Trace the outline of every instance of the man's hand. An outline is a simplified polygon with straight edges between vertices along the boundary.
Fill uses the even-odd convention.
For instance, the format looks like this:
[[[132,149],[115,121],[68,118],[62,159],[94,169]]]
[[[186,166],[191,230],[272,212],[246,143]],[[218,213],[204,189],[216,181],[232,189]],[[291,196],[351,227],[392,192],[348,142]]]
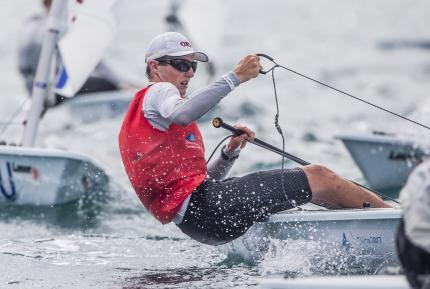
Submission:
[[[258,76],[259,72],[262,68],[262,66],[260,63],[260,58],[256,55],[249,55],[240,60],[240,61],[237,65],[234,70],[234,72],[238,77],[240,79],[241,83],[245,82],[252,78],[254,78]]]
[[[237,136],[231,137],[230,141],[226,148],[227,152],[233,151],[240,147],[242,149],[246,144],[247,140],[251,140],[255,138],[255,132],[244,125],[240,124],[235,124],[234,127],[244,132],[243,134]]]

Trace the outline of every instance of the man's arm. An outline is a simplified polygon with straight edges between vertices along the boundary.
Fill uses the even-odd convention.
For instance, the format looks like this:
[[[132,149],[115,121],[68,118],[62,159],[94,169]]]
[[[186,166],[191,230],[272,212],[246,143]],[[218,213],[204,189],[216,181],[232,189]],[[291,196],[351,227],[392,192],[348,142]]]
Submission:
[[[240,84],[258,76],[259,72],[262,68],[259,62],[259,57],[255,55],[249,55],[241,59],[236,66],[233,72],[229,72],[216,82],[204,89],[196,92],[184,99],[181,98],[178,90],[173,90],[174,86],[170,83],[170,92],[163,96],[159,95],[151,94],[151,89],[145,97],[143,108],[144,115],[153,126],[164,131],[173,123],[181,125],[187,125],[198,119],[206,113],[220,101],[227,94]],[[152,99],[147,102],[148,98]]]
[[[156,83],[150,89],[145,97],[142,109],[145,117],[154,127],[162,131],[166,131],[172,123],[180,125],[187,125],[197,120],[213,107],[236,86],[241,83],[234,73],[229,72],[217,81],[207,87],[196,92],[185,98],[181,98],[179,92],[176,87],[169,83]],[[231,81],[229,85],[228,81]]]
[[[228,151],[225,146],[221,149],[221,153],[217,159],[209,163],[208,168],[208,174],[209,178],[217,180],[221,180],[225,178],[229,172],[238,156],[239,156],[240,150]]]
[[[187,97],[176,102],[170,109],[167,116],[170,121],[176,124],[183,125],[187,125],[197,120],[205,114],[211,109],[236,87],[240,84],[240,80],[233,72],[229,72],[217,81],[205,88],[197,91]]]

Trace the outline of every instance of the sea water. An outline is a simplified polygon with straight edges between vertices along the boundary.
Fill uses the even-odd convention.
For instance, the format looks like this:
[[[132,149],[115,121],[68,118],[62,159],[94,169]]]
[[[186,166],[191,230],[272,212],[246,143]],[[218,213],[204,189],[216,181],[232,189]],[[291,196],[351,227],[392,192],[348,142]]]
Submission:
[[[81,201],[57,207],[0,207],[0,288],[256,288],[260,277],[286,275],[341,274],[346,261],[321,271],[332,259],[316,245],[299,241],[280,245],[260,261],[251,264],[229,255],[225,249],[200,244],[183,235],[174,225],[161,225],[145,211],[133,192],[123,169],[117,147],[117,138],[121,117],[103,119],[96,122],[84,123],[66,113],[66,107],[49,110],[41,122],[38,144],[45,147],[56,147],[90,155],[104,166],[113,181],[108,197],[88,203]],[[208,53],[216,66],[218,76],[233,68],[240,58],[249,53],[266,53],[281,64],[400,114],[409,116],[428,125],[428,100],[430,92],[430,17],[430,1],[384,0],[318,1],[183,0],[179,16],[196,47]],[[360,182],[365,181],[343,146],[334,136],[338,132],[380,131],[416,134],[427,144],[429,132],[355,100],[282,70],[276,70],[280,115],[279,122],[284,132],[287,151],[313,163],[324,164],[344,176]],[[170,2],[129,0],[118,6],[119,27],[115,39],[104,60],[123,76],[139,84],[145,83],[144,53],[150,39],[167,28],[164,20]],[[244,122],[256,131],[258,137],[278,147],[283,145],[274,125],[276,109],[271,76],[265,75],[241,85],[200,121],[207,157],[227,132],[212,127],[210,121],[216,115],[231,123]],[[17,47],[22,23],[34,12],[40,10],[39,1],[29,0],[0,1],[1,36],[0,41],[0,122],[7,121],[26,98],[23,82],[17,71]],[[230,175],[240,175],[263,169],[280,168],[281,157],[248,144]],[[194,91],[208,82],[204,64],[199,64],[197,75],[189,90]],[[21,126],[12,124],[0,138],[19,142]],[[373,261],[370,256],[352,273],[379,273],[365,267]],[[272,63],[262,60],[263,66],[268,69]],[[296,166],[287,160],[286,167]],[[136,88],[131,88],[128,92],[132,95]]]

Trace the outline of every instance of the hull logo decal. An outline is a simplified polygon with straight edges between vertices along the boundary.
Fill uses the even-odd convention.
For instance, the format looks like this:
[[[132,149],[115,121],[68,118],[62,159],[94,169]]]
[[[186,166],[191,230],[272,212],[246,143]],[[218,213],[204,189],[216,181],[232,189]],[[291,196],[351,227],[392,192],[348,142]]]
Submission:
[[[12,201],[16,199],[16,189],[15,184],[13,179],[13,175],[12,171],[13,165],[11,162],[6,162],[7,176],[9,180],[9,182],[10,192],[7,191],[5,187],[5,181],[3,178],[1,171],[0,172],[0,193],[8,200]]]

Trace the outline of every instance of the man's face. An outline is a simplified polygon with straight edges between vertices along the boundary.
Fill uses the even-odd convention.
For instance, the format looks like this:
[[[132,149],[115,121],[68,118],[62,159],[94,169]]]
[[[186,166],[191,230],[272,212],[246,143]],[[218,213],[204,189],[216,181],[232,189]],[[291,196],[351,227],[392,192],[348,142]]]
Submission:
[[[171,65],[165,63],[159,62],[157,66],[157,70],[156,74],[161,82],[169,82],[177,87],[182,97],[184,97],[186,93],[190,79],[194,76],[194,72],[192,68],[190,68],[184,72],[180,71]],[[181,59],[190,61],[194,61],[194,54],[184,55],[186,56],[175,57],[175,59]]]

